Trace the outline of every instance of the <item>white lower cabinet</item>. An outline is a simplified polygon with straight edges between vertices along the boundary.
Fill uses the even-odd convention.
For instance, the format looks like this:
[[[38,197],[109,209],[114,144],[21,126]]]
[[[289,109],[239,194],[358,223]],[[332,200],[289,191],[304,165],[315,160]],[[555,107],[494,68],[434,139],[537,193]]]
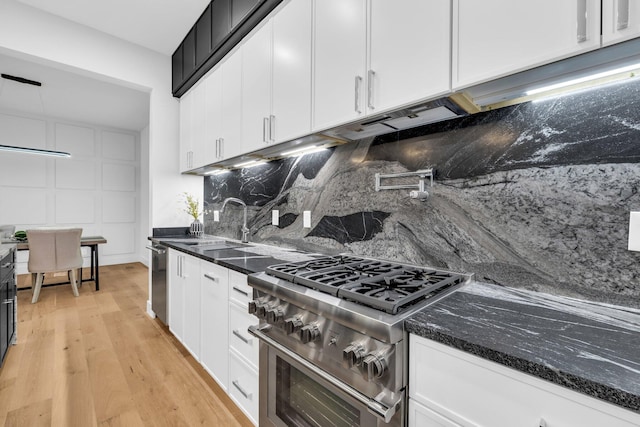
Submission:
[[[253,423],[257,425],[259,405],[258,406],[259,393],[258,372],[233,350],[230,351],[229,364],[229,394],[232,399],[243,411],[250,419]]]
[[[247,332],[248,327],[256,322],[256,318],[248,313],[248,303],[252,300],[253,290],[248,284],[246,275],[177,251],[169,248],[168,269],[169,326],[171,331],[199,362],[203,367],[249,418],[256,426],[258,418],[258,340]]]
[[[460,425],[448,419],[425,406],[419,403],[417,403],[415,399],[409,399],[409,427],[461,427]]]
[[[588,426],[631,427],[640,425],[640,414],[582,394],[552,383],[422,337],[410,335],[409,376],[410,416],[409,424],[413,426],[524,427],[581,427]]]
[[[224,390],[228,390],[228,352],[224,350],[228,349],[228,269],[213,263],[201,260],[201,364],[205,369],[218,383]]]

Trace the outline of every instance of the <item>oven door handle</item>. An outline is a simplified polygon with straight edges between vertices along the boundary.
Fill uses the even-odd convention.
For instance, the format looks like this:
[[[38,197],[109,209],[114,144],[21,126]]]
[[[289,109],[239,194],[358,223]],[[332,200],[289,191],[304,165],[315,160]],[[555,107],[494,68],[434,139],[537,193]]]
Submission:
[[[251,325],[248,329],[249,333],[278,351],[293,359],[310,371],[367,407],[368,411],[377,417],[385,421],[385,423],[389,423],[401,404],[401,400],[395,403],[392,407],[370,398],[356,390],[352,387],[324,371],[277,342],[270,337],[263,333],[260,327]],[[270,328],[270,326],[266,326],[263,328]]]

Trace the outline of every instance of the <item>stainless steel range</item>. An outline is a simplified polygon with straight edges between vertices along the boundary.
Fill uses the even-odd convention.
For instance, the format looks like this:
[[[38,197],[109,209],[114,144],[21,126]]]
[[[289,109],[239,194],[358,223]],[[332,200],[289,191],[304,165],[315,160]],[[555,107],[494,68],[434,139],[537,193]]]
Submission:
[[[266,272],[249,276],[249,283],[254,289],[254,299],[249,305],[249,312],[260,318],[260,324],[249,328],[250,333],[260,339],[260,426],[404,426],[406,422],[406,400],[408,341],[403,325],[405,319],[432,302],[443,297],[470,279],[471,275],[344,255],[332,257],[321,257],[310,261],[282,264],[269,267]]]

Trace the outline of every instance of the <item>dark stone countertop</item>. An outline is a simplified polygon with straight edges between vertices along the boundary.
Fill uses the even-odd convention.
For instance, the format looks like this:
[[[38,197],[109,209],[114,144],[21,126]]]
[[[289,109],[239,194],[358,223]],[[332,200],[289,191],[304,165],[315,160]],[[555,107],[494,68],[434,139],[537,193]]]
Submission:
[[[476,282],[473,282],[417,313],[404,323],[408,332],[427,338],[586,394],[640,413],[640,310],[603,304]]]
[[[189,238],[182,235],[163,235],[165,236],[149,237],[150,240],[206,261],[212,262],[244,274],[250,274],[264,271],[267,266],[289,262],[309,260],[318,255],[302,252],[292,249],[288,249],[253,243],[244,244],[225,238],[213,236],[205,236],[201,238]],[[207,249],[206,241],[223,240],[239,246],[220,249]],[[202,242],[202,247],[192,244]]]

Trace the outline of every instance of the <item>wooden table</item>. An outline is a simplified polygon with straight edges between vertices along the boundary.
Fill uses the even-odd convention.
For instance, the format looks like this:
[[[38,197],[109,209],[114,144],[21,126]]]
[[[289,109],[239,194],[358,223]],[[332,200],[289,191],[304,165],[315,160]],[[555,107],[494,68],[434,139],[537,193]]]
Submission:
[[[85,246],[90,247],[91,251],[90,263],[91,273],[90,278],[86,279],[82,279],[82,266],[80,269],[80,278],[81,282],[94,281],[95,285],[95,290],[99,291],[99,268],[98,245],[107,243],[107,240],[101,236],[83,236],[81,239],[81,246]],[[27,250],[29,249],[27,240],[23,242],[11,240],[2,240],[2,243],[11,243],[16,244],[18,250]],[[45,285],[42,286],[52,286],[64,284],[68,284],[70,282],[66,282],[60,283]],[[23,287],[20,289],[30,289],[30,287],[27,288]]]

